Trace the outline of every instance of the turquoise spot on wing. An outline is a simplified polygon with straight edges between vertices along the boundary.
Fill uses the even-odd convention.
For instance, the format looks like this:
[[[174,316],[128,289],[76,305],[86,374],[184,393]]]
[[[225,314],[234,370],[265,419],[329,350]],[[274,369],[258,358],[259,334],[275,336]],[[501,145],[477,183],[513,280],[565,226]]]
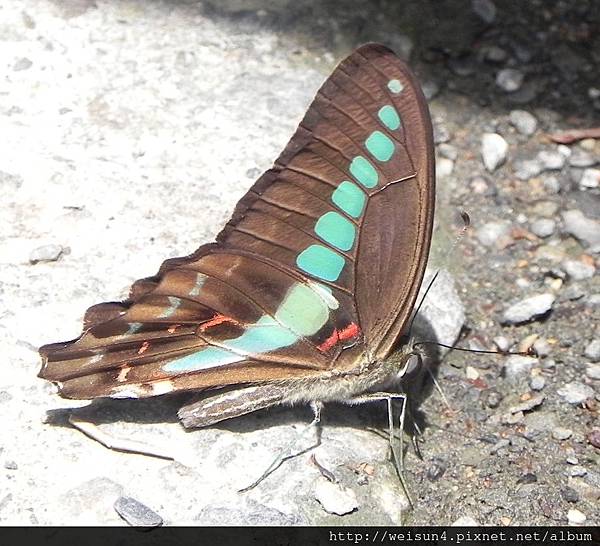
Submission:
[[[158,318],[167,318],[173,315],[176,310],[181,303],[181,299],[176,297],[170,296],[168,298],[170,305],[170,307],[169,307],[159,315],[158,314]]]
[[[138,332],[141,328],[143,324],[138,322],[134,322],[129,324],[129,328],[125,334],[134,334]]]
[[[333,281],[337,280],[345,264],[345,259],[334,251],[326,247],[319,245],[311,245],[299,254],[296,260],[298,267],[304,271],[312,275],[327,281]]]
[[[296,282],[288,292],[285,298],[275,314],[275,318],[282,324],[291,330],[303,336],[309,336],[317,333],[329,318],[329,309],[326,303],[320,295],[308,285]],[[319,289],[327,289],[328,287],[320,286]]]
[[[178,373],[188,372],[222,366],[243,360],[245,358],[222,348],[208,347],[189,355],[174,360],[168,363],[163,367],[166,372]]]
[[[196,281],[194,287],[190,290],[189,295],[192,296],[196,296],[200,294],[200,291],[204,284],[207,279],[206,275],[205,275],[201,273],[197,273],[197,276]]]
[[[394,152],[395,146],[392,140],[385,134],[379,131],[373,131],[366,141],[365,145],[369,152],[378,160],[382,162],[388,161],[392,156]]]
[[[378,176],[377,172],[371,163],[363,156],[356,156],[352,161],[350,167],[350,172],[354,178],[364,186],[368,188],[372,188],[376,186],[378,182]]]
[[[397,79],[393,79],[388,82],[387,86],[390,91],[395,94],[397,94],[401,92],[404,88],[403,84],[398,80]]]
[[[382,123],[391,130],[397,130],[401,125],[401,121],[399,116],[397,112],[393,106],[389,105],[385,105],[378,111],[378,116]]]
[[[258,354],[289,346],[298,341],[298,335],[276,322],[269,316],[263,316],[258,320],[256,324],[248,326],[246,331],[240,337],[230,340],[224,341],[223,345],[230,349],[249,355]]]
[[[356,231],[355,225],[345,217],[336,212],[330,211],[321,216],[318,220],[315,226],[315,232],[325,241],[342,250],[348,250],[352,248],[355,239]]]
[[[343,211],[354,218],[358,218],[361,214],[365,205],[366,197],[365,193],[355,184],[349,181],[343,181],[332,194],[332,201]]]

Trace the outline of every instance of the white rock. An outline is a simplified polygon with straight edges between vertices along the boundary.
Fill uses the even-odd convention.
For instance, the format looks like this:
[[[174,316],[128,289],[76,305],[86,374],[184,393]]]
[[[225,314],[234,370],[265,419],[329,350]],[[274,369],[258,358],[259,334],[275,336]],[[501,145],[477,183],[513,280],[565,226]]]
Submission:
[[[490,24],[494,22],[496,15],[497,10],[495,4],[490,0],[472,0],[472,8],[475,13],[486,23]]]
[[[561,153],[557,150],[541,150],[537,155],[537,160],[542,166],[543,170],[560,170],[564,165],[566,160],[565,155]]]
[[[595,270],[595,266],[583,262],[578,260],[566,260],[562,262],[561,266],[563,270],[571,279],[576,280],[582,280],[593,277]]]
[[[555,296],[550,293],[544,293],[524,299],[511,305],[503,314],[502,319],[502,323],[509,324],[518,324],[529,321],[550,311],[555,300]]]
[[[594,397],[594,390],[587,385],[578,381],[573,381],[568,383],[562,388],[557,390],[557,393],[566,400],[569,404],[578,405],[589,399]]]
[[[587,189],[596,188],[600,186],[600,169],[588,168],[584,170],[584,171],[579,183],[580,188]]]
[[[600,364],[592,363],[588,363],[590,364],[587,364],[585,373],[588,378],[596,380],[600,380]]]
[[[496,78],[496,84],[504,91],[508,93],[516,91],[521,88],[524,78],[523,73],[516,69],[509,68],[498,71]]]
[[[591,247],[600,246],[600,222],[585,216],[580,210],[572,209],[562,213],[564,225],[564,231],[572,235],[580,241]]]
[[[532,357],[516,355],[512,355],[505,360],[504,369],[505,376],[510,382],[515,382],[524,377],[528,376],[532,368],[539,362],[538,359]]]
[[[443,157],[438,157],[436,160],[436,176],[440,178],[440,179],[448,177],[452,172],[454,168],[454,162],[450,159]]]
[[[479,527],[480,525],[478,521],[472,517],[470,516],[461,516],[451,524],[451,526],[464,527]]]
[[[580,511],[576,509],[570,509],[568,512],[567,517],[569,524],[574,525],[580,525],[584,523],[587,519],[586,515]]]
[[[543,218],[535,221],[530,225],[530,229],[533,233],[539,237],[544,238],[551,236],[554,232],[556,227],[556,221],[549,219]]]
[[[524,110],[512,110],[509,115],[509,120],[510,122],[520,134],[527,136],[532,135],[536,131],[538,122],[536,118],[530,113]]]
[[[507,160],[508,144],[502,136],[496,133],[485,133],[482,138],[481,152],[484,165],[489,172],[493,172]]]
[[[325,511],[332,514],[341,515],[349,514],[357,509],[359,505],[354,491],[339,484],[333,483],[321,476],[317,481],[315,487],[315,498],[323,507]]]
[[[485,246],[493,246],[503,237],[507,236],[510,230],[510,224],[506,222],[488,222],[476,230],[476,235],[481,244]]]
[[[600,339],[594,339],[587,345],[584,351],[584,356],[589,359],[593,362],[597,362],[600,361]]]

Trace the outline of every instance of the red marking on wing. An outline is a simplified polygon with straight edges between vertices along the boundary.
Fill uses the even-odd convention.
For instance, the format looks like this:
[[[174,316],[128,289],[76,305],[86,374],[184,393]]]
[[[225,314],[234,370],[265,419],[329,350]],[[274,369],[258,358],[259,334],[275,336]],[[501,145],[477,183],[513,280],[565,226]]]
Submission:
[[[322,353],[328,350],[340,341],[353,338],[359,333],[359,329],[358,325],[354,323],[350,323],[347,327],[339,331],[335,329],[329,338],[322,343],[318,348]]]
[[[148,341],[144,341],[140,348],[137,352],[138,356],[142,354],[149,348],[150,344]]]
[[[237,325],[240,323],[232,318],[225,316],[221,314],[217,314],[210,320],[205,322],[200,325],[200,331],[204,331],[209,328],[226,322],[230,322]]]

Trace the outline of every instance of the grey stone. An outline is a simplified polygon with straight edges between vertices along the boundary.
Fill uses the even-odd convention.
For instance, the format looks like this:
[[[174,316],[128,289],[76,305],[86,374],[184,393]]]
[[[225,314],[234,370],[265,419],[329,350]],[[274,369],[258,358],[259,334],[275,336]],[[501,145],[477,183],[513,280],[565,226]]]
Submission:
[[[600,364],[593,363],[589,363],[586,365],[586,369],[585,373],[588,378],[596,380],[600,380]]]
[[[529,297],[513,304],[509,308],[504,311],[501,321],[504,324],[520,324],[529,321],[538,317],[544,315],[550,311],[555,300],[555,296],[550,293],[545,293]]]
[[[440,87],[438,83],[434,80],[426,80],[421,86],[423,93],[428,101],[430,101],[438,95],[440,91]]]
[[[441,156],[454,161],[458,158],[458,151],[455,146],[446,143],[442,143],[436,148]]]
[[[346,515],[358,509],[359,505],[354,491],[340,484],[333,483],[322,476],[316,480],[314,496],[317,501],[322,505],[324,510],[329,513],[339,515]]]
[[[589,307],[599,307],[600,305],[600,294],[593,294],[588,297],[586,301],[586,305]]]
[[[578,405],[589,399],[594,397],[594,390],[587,385],[578,381],[572,381],[563,386],[562,388],[557,390],[557,393],[570,404],[574,405]]]
[[[502,136],[496,133],[485,133],[482,138],[481,154],[485,168],[490,172],[494,171],[506,161],[508,152],[508,144]]]
[[[575,148],[569,158],[569,165],[573,167],[580,168],[584,168],[591,167],[598,163],[599,159],[588,152],[579,148]]]
[[[545,399],[545,396],[541,394],[538,394],[512,407],[508,410],[512,413],[525,412],[530,411],[543,403]]]
[[[541,338],[536,340],[533,344],[533,349],[536,355],[540,357],[544,357],[548,356],[551,352],[551,346],[545,339]]]
[[[579,182],[579,187],[582,189],[589,189],[598,188],[600,185],[600,169],[586,168],[583,173]]]
[[[544,171],[551,170],[558,170],[562,169],[564,165],[566,160],[565,156],[556,150],[542,150],[537,154],[536,158],[539,163]]]
[[[562,213],[564,228],[564,232],[572,235],[585,245],[594,248],[600,246],[600,222],[587,217],[579,210],[575,209],[571,209]]]
[[[508,351],[509,350],[511,345],[511,341],[507,338],[504,336],[498,336],[493,339],[494,344],[495,344],[499,351],[504,352]]]
[[[480,243],[485,246],[491,246],[496,245],[498,241],[505,237],[507,237],[510,231],[510,224],[506,222],[488,222],[476,230],[476,235]]]
[[[474,13],[478,15],[485,23],[490,24],[494,22],[496,15],[497,10],[495,4],[490,0],[473,0],[471,2]]]
[[[445,178],[451,175],[453,171],[454,167],[454,163],[452,160],[445,157],[436,157],[436,176],[441,179]]]
[[[580,465],[575,465],[570,468],[570,472],[569,473],[571,477],[582,477],[586,475],[588,470],[584,467]]]
[[[511,68],[507,68],[499,71],[496,77],[496,84],[504,91],[508,93],[512,93],[520,89],[523,83],[524,75],[521,71]]]
[[[561,185],[559,179],[555,176],[549,176],[543,179],[543,184],[545,189],[548,193],[552,194],[556,194],[560,193],[561,189]]]
[[[552,437],[557,440],[562,441],[566,440],[571,437],[573,433],[571,429],[569,429],[561,427],[556,427],[552,432]]]
[[[537,236],[541,238],[545,238],[551,236],[554,232],[556,227],[556,223],[554,220],[543,218],[535,221],[531,223],[530,228],[531,232]]]
[[[28,70],[33,64],[31,60],[29,58],[23,57],[18,60],[13,66],[13,70],[16,71],[21,71]]]
[[[29,260],[31,264],[35,264],[41,262],[48,262],[57,261],[61,257],[65,250],[62,246],[54,244],[47,245],[41,246],[35,249],[30,253]]]
[[[546,384],[546,381],[544,377],[540,375],[538,375],[531,378],[529,385],[530,383],[530,388],[534,391],[539,391],[543,390]]]
[[[480,523],[474,518],[470,516],[461,516],[452,523],[451,526],[464,527],[479,527]]]
[[[433,127],[434,137],[434,143],[437,145],[443,143],[449,142],[451,139],[450,133],[448,129],[444,124],[440,123],[435,123]]]
[[[536,118],[530,112],[523,110],[514,110],[510,112],[509,117],[510,122],[520,134],[527,136],[534,134],[537,128],[538,123]]]
[[[510,355],[507,359],[504,365],[504,374],[507,379],[512,382],[518,381],[524,377],[528,376],[532,368],[537,364],[538,360],[535,358],[517,355]]]
[[[597,362],[600,361],[600,339],[594,339],[587,345],[584,351],[584,356],[593,362]]]
[[[535,177],[543,172],[543,165],[537,160],[534,159],[530,160],[520,160],[515,163],[515,176],[520,180],[528,180]]]
[[[137,500],[131,497],[122,496],[115,502],[114,507],[117,513],[131,526],[150,527],[159,527],[163,522],[161,516]]]
[[[484,56],[485,60],[494,63],[502,63],[507,59],[508,55],[505,49],[495,45],[490,45],[492,46],[487,47],[484,52]]]
[[[300,516],[287,514],[268,506],[262,504],[250,499],[243,504],[242,508],[238,508],[230,506],[214,505],[205,506],[193,519],[203,526],[229,526],[233,525],[238,526],[278,526],[305,525],[308,523]]]
[[[585,263],[579,260],[566,260],[562,262],[561,267],[570,278],[574,280],[582,280],[590,278],[594,276],[595,272],[595,268],[592,264]]]

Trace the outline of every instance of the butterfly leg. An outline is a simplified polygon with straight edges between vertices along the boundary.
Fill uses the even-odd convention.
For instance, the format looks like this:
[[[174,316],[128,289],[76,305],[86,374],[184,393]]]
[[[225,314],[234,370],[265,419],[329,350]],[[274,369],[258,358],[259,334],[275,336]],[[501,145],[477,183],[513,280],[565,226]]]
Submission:
[[[248,486],[240,490],[240,493],[249,491],[255,487],[279,467],[284,462],[289,459],[293,458],[319,446],[321,442],[321,431],[320,427],[321,413],[323,403],[319,401],[313,401],[309,404],[313,412],[313,419],[310,424],[303,429],[286,447],[282,449],[278,455],[258,479]],[[293,448],[297,445],[298,441],[314,428],[317,430],[317,442],[302,451],[296,453],[292,453]]]
[[[397,474],[410,505],[414,507],[404,476],[403,455],[404,451],[403,442],[403,435],[407,404],[408,400],[406,394],[402,393],[374,392],[376,393],[368,393],[358,397],[353,398],[348,401],[349,404],[362,404],[377,401],[386,401],[388,413],[388,440]],[[396,398],[402,400],[402,409],[399,417],[400,431],[400,454],[398,457],[394,444],[394,423],[393,402]]]

